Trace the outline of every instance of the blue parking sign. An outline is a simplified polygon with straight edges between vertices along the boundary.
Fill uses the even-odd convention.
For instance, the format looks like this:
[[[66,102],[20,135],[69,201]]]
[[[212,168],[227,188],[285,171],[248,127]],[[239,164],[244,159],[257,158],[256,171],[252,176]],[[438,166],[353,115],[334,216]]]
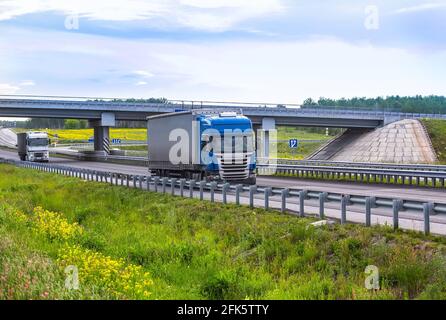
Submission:
[[[290,139],[289,142],[289,147],[292,149],[297,149],[299,144],[299,143],[298,139]]]

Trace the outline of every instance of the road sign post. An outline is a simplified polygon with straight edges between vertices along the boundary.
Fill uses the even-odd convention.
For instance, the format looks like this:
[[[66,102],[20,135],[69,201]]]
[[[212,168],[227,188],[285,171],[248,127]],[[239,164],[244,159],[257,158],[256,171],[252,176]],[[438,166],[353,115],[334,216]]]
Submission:
[[[292,155],[295,155],[295,153],[299,146],[299,140],[297,139],[290,139],[289,142],[289,147],[291,150]]]

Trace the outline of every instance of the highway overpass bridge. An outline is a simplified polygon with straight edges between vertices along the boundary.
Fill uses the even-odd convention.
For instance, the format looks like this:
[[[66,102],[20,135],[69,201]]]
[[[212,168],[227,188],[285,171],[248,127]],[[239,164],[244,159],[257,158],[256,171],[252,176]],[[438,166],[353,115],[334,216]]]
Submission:
[[[446,115],[398,113],[392,112],[319,107],[311,108],[301,108],[297,105],[277,105],[257,103],[177,101],[172,100],[165,103],[136,103],[120,102],[97,98],[49,97],[37,97],[0,96],[0,117],[60,118],[68,119],[85,119],[90,121],[90,125],[94,128],[95,136],[95,151],[105,151],[104,145],[109,139],[109,127],[114,127],[119,120],[145,121],[146,117],[158,114],[196,109],[218,109],[232,110],[237,109],[242,110],[243,114],[249,117],[257,128],[261,127],[267,132],[277,126],[299,126],[349,128],[376,128],[386,124],[403,119],[424,118],[437,118],[446,119]],[[268,140],[268,134],[264,135]]]

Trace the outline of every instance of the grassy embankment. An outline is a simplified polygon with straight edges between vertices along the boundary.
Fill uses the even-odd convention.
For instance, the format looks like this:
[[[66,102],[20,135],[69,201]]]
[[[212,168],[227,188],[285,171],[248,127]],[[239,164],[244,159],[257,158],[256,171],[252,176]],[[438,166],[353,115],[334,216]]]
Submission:
[[[0,172],[0,299],[66,299],[70,298],[141,299],[363,299],[436,298],[446,300],[446,240],[413,233],[395,232],[386,227],[366,228],[356,225],[335,225],[318,228],[309,227],[310,220],[232,205],[222,205],[90,182],[81,182],[77,179],[1,165]],[[382,289],[375,292],[364,289],[365,269],[369,264],[379,267]],[[80,274],[80,289],[75,292],[64,288],[64,269],[71,265],[78,266]]]
[[[436,152],[439,162],[446,165],[446,121],[442,120],[438,120],[424,119],[422,121],[426,128],[429,134],[432,141],[433,146]]]
[[[277,139],[282,140],[296,139],[303,140],[317,140],[322,142],[308,142],[304,141],[299,144],[299,148],[291,153],[287,142],[282,142],[278,144],[277,149],[279,158],[303,159],[317,149],[326,141],[332,138],[322,134],[312,133],[296,128],[288,127],[279,127]],[[76,130],[54,129],[46,130],[53,139],[57,133],[59,143],[74,143],[87,140],[93,136],[93,129],[80,129]],[[146,129],[138,129],[112,128],[110,132],[111,138],[136,141],[143,141],[147,139],[147,133]],[[131,151],[134,153],[140,152],[143,156],[147,150],[147,146],[115,146],[115,148]]]

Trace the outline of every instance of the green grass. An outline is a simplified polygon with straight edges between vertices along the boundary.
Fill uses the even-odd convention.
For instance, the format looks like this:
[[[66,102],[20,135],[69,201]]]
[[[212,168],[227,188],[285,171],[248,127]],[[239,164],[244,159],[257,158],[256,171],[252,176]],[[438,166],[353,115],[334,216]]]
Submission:
[[[0,299],[29,299],[110,298],[106,291],[99,290],[91,283],[81,285],[81,291],[67,291],[63,286],[64,276],[56,256],[65,243],[56,239],[51,239],[33,231],[29,223],[18,222],[13,213],[19,211],[30,217],[34,208],[38,206],[61,213],[70,223],[77,222],[85,231],[81,237],[72,240],[75,244],[115,259],[123,258],[127,263],[142,266],[153,278],[152,299],[373,299],[446,298],[445,238],[426,237],[417,233],[394,232],[388,227],[367,228],[357,225],[333,225],[316,229],[309,227],[310,220],[232,205],[222,205],[96,183],[41,172],[0,165]],[[373,293],[364,288],[365,268],[369,265],[379,266],[382,290]]]
[[[298,139],[303,140],[329,140],[333,138],[332,136],[328,136],[328,138],[325,134],[313,133],[309,132],[303,129],[296,127],[278,127],[278,140]]]
[[[435,150],[440,163],[446,164],[446,121],[442,120],[424,119],[422,121],[425,126],[432,141],[433,146]]]

